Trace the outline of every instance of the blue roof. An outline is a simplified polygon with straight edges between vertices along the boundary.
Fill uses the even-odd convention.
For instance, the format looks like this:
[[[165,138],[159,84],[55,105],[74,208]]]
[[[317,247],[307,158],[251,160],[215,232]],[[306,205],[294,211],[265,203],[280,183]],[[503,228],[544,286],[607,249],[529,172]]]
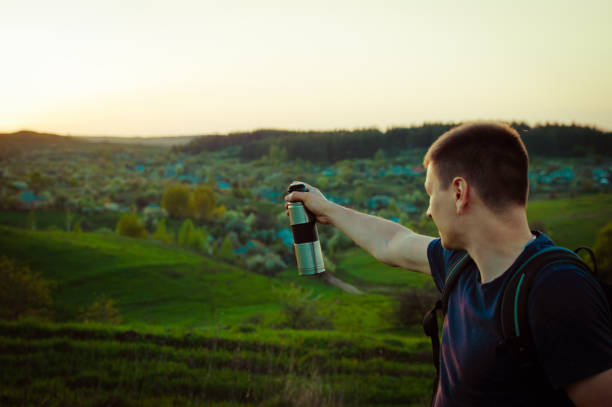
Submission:
[[[177,178],[182,181],[187,180],[193,183],[198,183],[198,177],[192,174],[185,174],[177,176],[179,177]]]
[[[230,188],[230,185],[227,183],[223,181],[219,181],[217,184],[218,187],[222,189],[226,189]]]
[[[27,203],[32,202],[36,202],[45,201],[46,199],[36,195],[33,192],[29,191],[25,191],[20,194],[18,199],[22,202]]]
[[[284,245],[290,248],[293,246],[293,238],[292,233],[289,228],[285,228],[276,233],[276,237],[281,239],[282,240]]]
[[[272,201],[276,201],[281,197],[281,193],[279,190],[275,190],[263,188],[256,188],[252,189],[252,191],[255,196],[260,196],[264,198],[266,198]]]

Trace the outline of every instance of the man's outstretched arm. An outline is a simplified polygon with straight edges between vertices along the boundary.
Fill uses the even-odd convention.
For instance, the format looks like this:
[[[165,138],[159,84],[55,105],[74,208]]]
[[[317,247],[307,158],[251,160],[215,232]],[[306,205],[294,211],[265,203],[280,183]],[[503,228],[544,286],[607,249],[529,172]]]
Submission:
[[[318,189],[306,184],[310,192],[292,192],[285,197],[285,201],[302,201],[307,208],[316,216],[319,223],[332,224],[353,241],[380,261],[386,264],[424,273],[431,274],[427,254],[427,247],[434,238],[417,234],[397,223],[375,216],[359,212],[328,201]]]

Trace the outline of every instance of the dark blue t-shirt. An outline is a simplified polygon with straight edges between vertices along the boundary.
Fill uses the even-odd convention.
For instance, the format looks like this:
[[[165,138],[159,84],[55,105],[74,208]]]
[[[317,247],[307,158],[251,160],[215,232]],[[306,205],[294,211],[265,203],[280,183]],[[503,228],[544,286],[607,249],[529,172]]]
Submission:
[[[506,281],[523,261],[538,251],[554,244],[546,235],[540,233],[537,238],[529,243],[508,270],[498,278],[484,284],[480,284],[480,273],[472,261],[463,272],[449,298],[448,312],[444,320],[442,336],[440,382],[435,403],[435,407],[458,406],[529,406],[535,399],[533,392],[542,392],[545,399],[560,398],[568,405],[572,406],[563,389],[566,385],[612,368],[612,337],[608,304],[601,288],[589,273],[571,265],[557,264],[547,267],[538,274],[528,300],[528,316],[539,364],[542,368],[541,383],[533,383],[533,378],[526,379],[524,374],[510,354],[498,351],[497,346],[502,340],[500,316],[501,298]],[[438,289],[442,290],[449,265],[466,252],[443,249],[439,238],[430,243],[427,253],[433,278]]]

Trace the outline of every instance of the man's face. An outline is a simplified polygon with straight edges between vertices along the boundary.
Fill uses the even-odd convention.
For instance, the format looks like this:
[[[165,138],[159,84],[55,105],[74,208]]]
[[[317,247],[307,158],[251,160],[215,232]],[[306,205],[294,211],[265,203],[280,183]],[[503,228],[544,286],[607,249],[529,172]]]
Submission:
[[[456,207],[451,186],[442,186],[433,163],[430,163],[427,168],[426,178],[424,186],[426,191],[429,196],[429,205],[426,214],[435,223],[440,235],[442,246],[448,249],[454,249],[457,244],[457,238],[455,230],[457,229],[456,220]]]

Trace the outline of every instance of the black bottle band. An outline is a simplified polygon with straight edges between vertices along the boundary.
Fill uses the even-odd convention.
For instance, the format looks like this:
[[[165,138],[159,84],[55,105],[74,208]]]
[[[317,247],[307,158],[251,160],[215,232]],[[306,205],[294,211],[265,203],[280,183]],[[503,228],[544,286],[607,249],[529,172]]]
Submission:
[[[302,243],[306,243],[313,242],[319,240],[317,231],[314,222],[308,222],[310,223],[305,223],[293,225],[291,227],[293,235],[294,243],[298,244]]]

